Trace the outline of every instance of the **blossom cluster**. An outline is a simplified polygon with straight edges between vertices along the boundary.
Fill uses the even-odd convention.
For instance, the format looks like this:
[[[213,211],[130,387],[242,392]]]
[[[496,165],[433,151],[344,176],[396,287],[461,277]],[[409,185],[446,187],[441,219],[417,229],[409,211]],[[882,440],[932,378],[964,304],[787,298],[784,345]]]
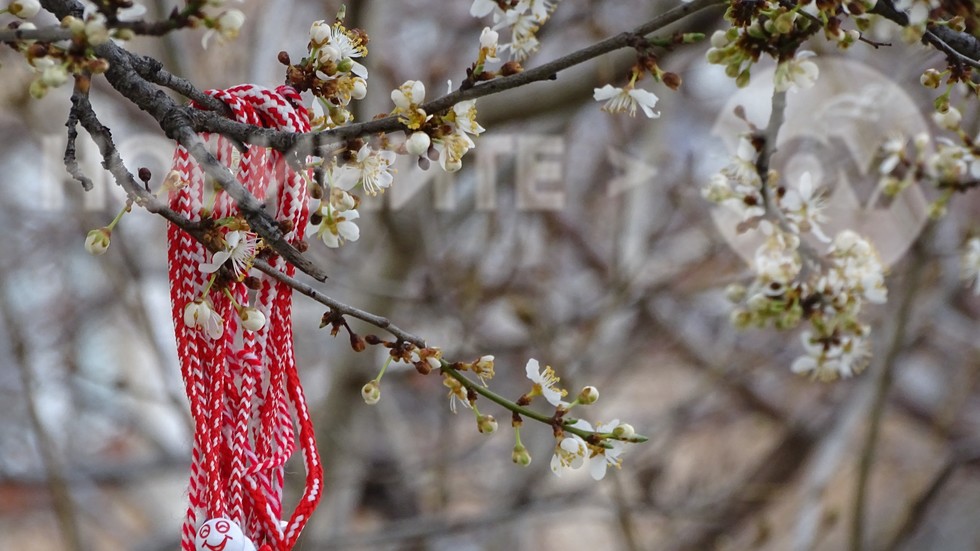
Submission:
[[[474,17],[481,18],[492,15],[494,25],[492,30],[511,29],[511,41],[499,45],[499,52],[509,52],[512,59],[520,62],[526,59],[540,48],[540,42],[536,35],[541,26],[549,20],[559,0],[474,0],[469,13]]]
[[[494,356],[485,355],[472,362],[451,363],[445,360],[440,349],[432,347],[424,348],[407,347],[397,343],[387,343],[390,349],[390,357],[378,375],[362,387],[361,396],[368,405],[376,404],[381,398],[381,380],[391,360],[412,364],[422,375],[438,371],[448,392],[450,410],[455,414],[461,407],[471,411],[475,417],[478,432],[485,434],[494,433],[499,425],[492,415],[481,413],[477,404],[478,398],[483,395],[512,411],[512,426],[515,432],[515,445],[512,451],[512,462],[524,466],[531,464],[531,456],[521,440],[520,431],[524,416],[532,416],[537,420],[553,425],[555,442],[550,468],[559,477],[568,470],[586,467],[595,480],[603,479],[609,466],[619,468],[628,443],[644,442],[646,438],[637,434],[631,425],[616,420],[592,424],[583,419],[571,418],[570,413],[575,407],[592,405],[599,399],[598,390],[592,386],[585,386],[572,401],[567,401],[568,392],[559,386],[560,378],[551,366],[542,367],[536,359],[530,359],[524,368],[531,389],[513,402],[493,393],[487,388],[496,373]],[[538,396],[555,409],[551,416],[535,413],[528,408]],[[465,374],[472,374],[480,383],[472,382]]]
[[[859,29],[866,29],[870,23],[866,12],[874,6],[874,0],[861,0],[857,2],[841,2],[837,1],[819,2],[782,3],[771,0],[750,3],[742,2],[732,3],[725,16],[733,26],[724,31],[716,31],[711,39],[711,47],[706,54],[707,62],[725,66],[726,74],[740,86],[747,85],[751,77],[751,69],[764,53],[778,61],[775,77],[776,91],[810,87],[817,76],[817,66],[807,57],[813,57],[813,52],[799,50],[799,46],[808,38],[822,29],[826,38],[844,49],[855,43],[861,36]],[[842,21],[844,15],[853,19],[858,29],[845,30]]]
[[[793,372],[806,373],[821,381],[851,376],[861,371],[867,363],[870,327],[859,319],[864,305],[885,303],[884,268],[870,242],[851,230],[841,230],[832,239],[824,232],[826,200],[823,191],[815,186],[810,173],[803,173],[794,187],[778,185],[778,176],[772,171],[764,182],[757,170],[756,161],[759,154],[751,137],[743,135],[731,164],[712,177],[702,191],[703,196],[736,215],[741,232],[754,227],[761,240],[753,259],[754,279],[748,286],[737,284],[729,286],[728,297],[739,306],[732,313],[733,323],[739,327],[772,325],[779,329],[793,329],[805,321],[809,328],[801,334],[805,353],[792,363]]]
[[[104,73],[108,68],[108,62],[95,54],[95,49],[111,40],[118,41],[129,40],[152,25],[142,20],[147,8],[140,3],[129,0],[82,0],[83,10],[79,17],[68,15],[59,22],[58,28],[67,31],[67,38],[45,42],[26,37],[12,44],[24,55],[36,75],[29,88],[32,97],[41,98],[51,89],[64,85],[72,75],[81,76],[83,87],[88,85],[88,76]],[[170,19],[157,25],[166,25],[166,31],[151,31],[156,34],[183,27],[204,27],[209,29],[201,41],[205,47],[214,35],[222,42],[236,38],[246,17],[239,9],[223,9],[224,0],[195,0],[187,3],[183,11],[175,12]],[[10,28],[22,31],[35,31],[39,28],[29,20],[35,17],[41,10],[40,0],[10,0],[3,11],[23,20],[12,23]]]
[[[313,108],[312,126],[314,130],[324,130],[344,125],[353,121],[353,114],[347,109],[351,101],[363,99],[367,91],[368,70],[357,60],[367,55],[368,35],[360,29],[348,29],[340,19],[332,23],[322,20],[314,22],[310,29],[307,55],[296,65],[289,64],[287,55],[287,81],[300,92],[310,90],[316,99]]]
[[[256,307],[240,305],[224,284],[229,281],[240,282],[245,280],[261,247],[261,242],[257,235],[250,230],[245,222],[237,219],[228,219],[206,234],[206,240],[215,250],[211,254],[210,261],[202,262],[199,266],[199,270],[210,275],[208,283],[197,298],[186,305],[183,314],[183,321],[189,328],[201,330],[207,338],[214,340],[221,338],[225,329],[225,321],[217,311],[210,298],[210,292],[217,284],[230,300],[245,330],[250,331],[258,331],[265,326],[266,316]]]

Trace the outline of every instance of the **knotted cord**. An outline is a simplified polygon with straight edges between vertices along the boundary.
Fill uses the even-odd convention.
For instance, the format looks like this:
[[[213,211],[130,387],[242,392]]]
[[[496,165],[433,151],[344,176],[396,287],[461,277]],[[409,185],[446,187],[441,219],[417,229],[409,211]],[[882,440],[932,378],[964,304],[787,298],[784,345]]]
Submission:
[[[193,222],[207,222],[205,233],[216,240],[215,250],[230,249],[217,277],[203,269],[206,263],[218,263],[218,256],[173,223],[168,228],[169,277],[178,356],[195,427],[188,493],[189,503],[181,535],[182,551],[193,551],[199,526],[209,519],[226,518],[238,524],[246,536],[262,551],[287,551],[292,548],[321,497],[322,472],[309,413],[295,363],[291,321],[291,288],[260,273],[251,283],[254,309],[266,320],[263,327],[248,331],[238,311],[249,303],[250,288],[243,281],[255,254],[247,248],[254,236],[240,218],[235,202],[215,185],[183,147],[177,147],[172,165],[178,183],[171,186],[170,207]],[[290,244],[301,242],[307,222],[307,172],[293,170],[282,153],[253,145],[240,153],[232,142],[218,135],[202,135],[220,163],[232,170],[248,191],[261,201],[275,205],[275,215]],[[308,132],[311,125],[298,93],[288,85],[272,89],[247,84],[207,93],[227,104],[237,122],[295,132]],[[287,521],[281,521],[284,465],[299,443],[307,476],[304,493]],[[296,268],[277,255],[269,256],[270,265],[288,275],[293,276]]]

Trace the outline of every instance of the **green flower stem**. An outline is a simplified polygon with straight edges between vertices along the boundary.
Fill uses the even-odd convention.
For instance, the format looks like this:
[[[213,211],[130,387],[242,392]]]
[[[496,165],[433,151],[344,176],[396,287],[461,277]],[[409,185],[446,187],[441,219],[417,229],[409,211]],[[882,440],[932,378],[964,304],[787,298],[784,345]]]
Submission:
[[[133,203],[131,198],[126,201],[124,206],[110,223],[106,227],[107,230],[111,232],[114,228],[120,221],[125,214],[130,211]]]
[[[391,363],[393,358],[389,356],[384,363],[382,368],[377,376],[374,381],[380,382],[387,369]]]
[[[217,272],[213,272],[208,282],[201,294],[201,298],[207,298],[209,292],[211,288],[216,280],[217,276]]]
[[[508,410],[550,426],[553,424],[553,417],[545,415],[519,405],[488,389],[470,380],[457,370],[452,368],[448,362],[442,360],[442,372],[451,376],[461,383],[466,389],[471,390]],[[632,443],[642,443],[648,440],[646,436],[637,435],[627,438],[617,438],[613,436],[568,426],[575,421],[565,421],[562,426],[563,430],[581,437],[584,439],[596,435]]]
[[[229,289],[226,286],[223,290],[224,294],[229,298],[234,307],[236,311],[240,314],[242,307],[231,293]]]

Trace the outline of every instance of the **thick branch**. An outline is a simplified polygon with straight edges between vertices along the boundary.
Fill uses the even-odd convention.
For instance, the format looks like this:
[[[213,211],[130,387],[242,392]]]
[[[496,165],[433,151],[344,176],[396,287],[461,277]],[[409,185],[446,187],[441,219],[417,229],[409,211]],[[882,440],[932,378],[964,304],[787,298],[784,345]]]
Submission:
[[[961,62],[980,68],[980,40],[965,32],[956,31],[946,26],[934,25],[928,25],[922,41],[931,44],[941,51]],[[909,25],[909,19],[907,14],[895,8],[892,0],[880,0],[874,7],[871,12],[882,16],[904,27]]]

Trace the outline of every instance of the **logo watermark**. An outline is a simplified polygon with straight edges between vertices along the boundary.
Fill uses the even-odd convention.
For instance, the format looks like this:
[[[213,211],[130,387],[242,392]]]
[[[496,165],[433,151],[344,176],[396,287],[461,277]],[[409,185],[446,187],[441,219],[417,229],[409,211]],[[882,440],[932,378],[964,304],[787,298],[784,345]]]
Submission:
[[[826,234],[832,236],[845,229],[853,230],[872,241],[884,266],[891,265],[904,255],[928,219],[928,205],[922,190],[914,184],[892,198],[881,193],[877,168],[880,146],[890,138],[908,139],[931,130],[928,121],[915,101],[897,84],[877,70],[855,61],[836,57],[824,57],[817,60],[821,74],[812,88],[788,93],[784,124],[780,128],[770,167],[780,174],[780,184],[790,189],[797,187],[803,174],[809,172],[814,190],[823,190],[826,196],[825,221],[821,226]],[[750,84],[732,95],[715,122],[711,133],[724,143],[729,157],[735,155],[739,136],[748,130],[746,120],[760,128],[765,128],[770,116],[774,68],[754,73]],[[714,222],[730,246],[751,265],[762,238],[758,232],[738,232],[738,216],[725,208],[715,207],[712,212]],[[736,107],[744,112],[746,121],[736,116]]]
[[[512,190],[513,201],[506,207],[524,211],[557,211],[566,207],[566,141],[562,135],[519,133],[481,136],[477,147],[464,157],[464,171],[449,174],[433,163],[426,171],[419,168],[414,157],[399,156],[394,164],[395,178],[392,187],[379,197],[366,199],[362,205],[363,210],[401,209],[420,196],[428,196],[437,210],[450,211],[462,208],[473,208],[478,211],[491,211],[503,206],[501,189]],[[76,195],[77,184],[67,175],[62,161],[67,138],[63,133],[40,136],[41,162],[39,207],[50,212],[73,208],[96,211],[116,208],[125,201],[125,193],[101,165],[101,156],[95,143],[84,134],[76,142],[78,163],[83,173],[93,181],[93,189],[82,194],[80,201],[69,201],[69,195]],[[157,181],[170,171],[175,143],[158,134],[147,133],[127,136],[118,141],[118,150],[130,172],[135,174],[140,167],[147,167]],[[647,162],[609,148],[606,159],[613,169],[613,176],[607,183],[607,196],[615,196],[652,182],[658,170]]]

